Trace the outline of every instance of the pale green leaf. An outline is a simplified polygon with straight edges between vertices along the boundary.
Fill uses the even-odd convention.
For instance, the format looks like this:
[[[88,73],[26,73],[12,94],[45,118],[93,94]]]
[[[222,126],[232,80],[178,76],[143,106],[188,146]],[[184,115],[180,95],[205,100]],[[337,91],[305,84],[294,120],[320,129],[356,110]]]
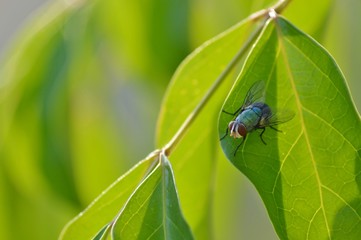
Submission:
[[[70,222],[68,224],[63,230],[60,239],[89,239],[97,234],[103,227],[114,219],[134,190],[138,185],[142,179],[150,169],[153,158],[142,161],[127,173],[121,177],[115,182],[87,207],[88,208],[81,213]]]
[[[289,109],[295,113],[295,118],[276,127],[283,133],[267,128],[262,137],[268,145],[263,144],[259,136],[260,130],[249,133],[244,143],[234,156],[234,152],[241,139],[234,139],[228,136],[221,141],[222,147],[229,160],[250,179],[259,192],[267,208],[271,219],[280,238],[285,239],[358,239],[361,233],[361,203],[360,186],[361,162],[360,158],[361,140],[361,127],[360,118],[351,99],[344,77],[332,57],[316,42],[280,17],[269,21],[249,56],[240,76],[225,103],[223,109],[230,112],[234,111],[241,106],[247,91],[254,82],[261,80],[265,81],[266,102],[273,109]],[[219,123],[219,135],[223,136],[226,128],[232,117],[222,112]]]

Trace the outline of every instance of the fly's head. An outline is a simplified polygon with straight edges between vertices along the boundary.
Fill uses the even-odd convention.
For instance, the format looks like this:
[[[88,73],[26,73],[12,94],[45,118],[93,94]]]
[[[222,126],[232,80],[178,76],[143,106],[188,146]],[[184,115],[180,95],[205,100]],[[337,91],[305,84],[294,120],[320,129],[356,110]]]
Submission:
[[[236,138],[245,138],[246,134],[247,136],[247,132],[246,128],[243,123],[239,123],[238,121],[231,121],[228,126],[228,127],[230,131],[230,136]]]

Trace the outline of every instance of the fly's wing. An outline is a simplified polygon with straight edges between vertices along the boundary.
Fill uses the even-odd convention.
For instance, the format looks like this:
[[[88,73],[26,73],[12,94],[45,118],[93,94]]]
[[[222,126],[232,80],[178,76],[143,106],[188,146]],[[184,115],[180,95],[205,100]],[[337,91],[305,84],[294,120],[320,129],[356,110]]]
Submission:
[[[256,102],[264,102],[265,94],[265,88],[264,90],[265,85],[264,81],[256,81],[248,91],[245,98],[242,106],[240,110],[242,111],[243,110],[247,107]]]
[[[290,120],[295,116],[295,113],[293,111],[286,109],[281,109],[283,110],[278,110],[273,112],[268,116],[266,116],[260,120],[259,127],[275,126],[281,124]]]

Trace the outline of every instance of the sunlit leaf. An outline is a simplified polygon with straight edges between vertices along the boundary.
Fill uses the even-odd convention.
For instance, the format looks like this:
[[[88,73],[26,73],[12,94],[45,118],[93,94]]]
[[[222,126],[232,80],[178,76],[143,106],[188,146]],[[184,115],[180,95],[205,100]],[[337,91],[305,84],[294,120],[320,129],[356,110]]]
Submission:
[[[63,230],[61,235],[61,239],[90,239],[98,233],[97,237],[101,235],[101,229],[105,230],[104,226],[112,221],[116,216],[139,183],[146,174],[149,169],[153,159],[148,159],[142,161],[127,173],[121,177],[99,196],[92,204],[69,223]]]
[[[213,184],[218,148],[217,131],[215,131],[217,123],[217,115],[223,101],[235,77],[233,71],[207,104],[170,157],[178,184],[178,190],[182,204],[182,208],[186,218],[193,230],[195,237],[201,239],[210,239],[213,229],[211,221],[212,195]],[[158,125],[158,147],[166,144],[176,132],[186,118],[200,101],[218,77],[243,45],[254,29],[254,24],[249,21],[245,21],[205,43],[184,60],[177,70],[170,84],[163,103]]]
[[[104,240],[111,239],[110,232],[111,228],[111,224],[110,223],[105,226],[98,232],[94,238],[91,239],[95,240]]]
[[[251,10],[257,10],[268,5],[273,0],[251,1],[214,1],[205,8],[203,1],[185,1],[171,0],[166,3],[162,0],[142,1],[97,0],[75,1],[57,1],[41,11],[34,21],[27,21],[28,26],[15,42],[0,67],[0,186],[2,194],[0,212],[1,239],[53,239],[65,222],[100,193],[102,189],[150,149],[150,144],[153,140],[154,121],[164,83],[175,66],[188,50],[188,41],[198,43],[242,18]],[[215,162],[220,156],[216,124],[218,111],[235,76],[230,76],[206,106],[171,156],[185,214],[197,239],[211,239],[213,229],[219,229],[221,238],[232,239],[233,232],[221,230],[223,226],[240,231],[248,226],[236,220],[238,212],[234,205],[243,206],[237,202],[238,179],[224,183],[224,178],[216,176]],[[165,99],[159,125],[158,146],[165,144],[192,110],[252,31],[254,23],[246,22],[222,34],[200,48],[186,60],[178,70]],[[86,237],[109,238],[111,221],[123,206],[146,172],[149,162],[134,169],[112,187],[69,225],[72,238]],[[322,0],[309,7],[311,0],[305,1],[292,1],[286,13],[307,32],[313,33],[324,28],[331,1]],[[218,195],[218,212],[234,214],[229,222],[218,218],[211,210],[216,201],[212,196],[213,191]],[[122,195],[110,205],[102,216],[101,204],[107,204],[107,197],[116,199],[116,192]],[[297,118],[279,127],[287,137],[288,127],[293,125]],[[269,147],[272,143],[271,134],[268,129],[264,135]],[[358,62],[350,59],[348,66],[357,66]],[[357,29],[357,20],[351,28],[353,34]],[[259,140],[256,132],[249,136]],[[222,176],[231,175],[228,168]],[[223,160],[218,166],[230,164]],[[135,171],[133,180],[127,178]],[[222,196],[226,191],[231,197]],[[353,42],[357,43],[357,39],[352,35]]]
[[[247,91],[254,82],[264,80],[266,84],[266,95],[265,102],[275,109],[290,109],[296,114],[293,119],[277,127],[283,133],[267,128],[262,137],[268,145],[263,144],[259,136],[260,130],[249,133],[244,143],[234,156],[234,151],[241,141],[227,136],[221,141],[222,147],[229,160],[251,180],[261,195],[280,239],[326,239],[340,238],[355,239],[361,235],[361,202],[360,187],[361,161],[360,157],[361,141],[361,127],[360,118],[353,104],[342,73],[330,55],[316,42],[280,17],[269,22],[255,45],[237,82],[222,108],[231,112],[239,108]],[[221,112],[219,124],[219,135],[223,136],[228,123],[233,117]]]
[[[182,216],[172,170],[169,161],[165,156],[161,156],[161,160],[157,167],[147,177],[137,189],[131,197],[115,222],[112,231],[113,239],[181,239],[193,239],[191,231],[189,227]]]

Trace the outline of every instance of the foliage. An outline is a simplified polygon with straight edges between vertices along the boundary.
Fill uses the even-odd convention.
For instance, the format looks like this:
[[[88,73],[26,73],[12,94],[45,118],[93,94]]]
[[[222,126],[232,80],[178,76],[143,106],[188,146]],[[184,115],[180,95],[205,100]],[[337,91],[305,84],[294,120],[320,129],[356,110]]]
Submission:
[[[223,108],[231,112],[240,107],[249,85],[260,79],[266,79],[266,102],[280,110],[287,108],[296,110],[296,117],[288,123],[278,126],[282,133],[269,129],[263,136],[268,145],[264,147],[257,134],[250,134],[241,147],[238,154],[233,154],[239,142],[227,137],[222,143],[222,147],[230,161],[252,181],[261,195],[280,238],[301,239],[341,238],[356,239],[361,236],[360,227],[361,212],[359,208],[361,201],[359,188],[360,182],[357,177],[361,172],[360,166],[361,128],[360,119],[351,99],[342,74],[331,57],[321,46],[280,17],[267,23],[255,46],[249,56],[242,71]],[[226,114],[221,114],[219,128],[220,136],[224,135],[224,130],[230,120]],[[286,226],[298,226],[292,228]]]
[[[259,7],[247,1],[214,2],[209,9],[201,8],[201,1],[141,1],[92,1],[56,2],[23,33],[5,58],[6,64],[1,69],[0,113],[3,129],[0,134],[0,181],[2,194],[0,222],[4,228],[0,235],[4,239],[51,239],[58,235],[61,228],[68,220],[96,198],[81,214],[68,223],[61,236],[65,239],[109,239],[129,239],[129,235],[141,238],[188,239],[230,239],[239,238],[241,229],[245,232],[262,227],[265,231],[254,230],[255,238],[270,238],[273,229],[253,223],[251,216],[256,215],[259,207],[253,205],[252,212],[246,215],[247,207],[244,202],[248,195],[241,192],[243,179],[227,162],[225,157],[252,181],[262,199],[279,238],[342,238],[356,239],[359,234],[360,214],[360,118],[350,96],[344,77],[330,54],[314,40],[280,16],[270,18],[268,10],[260,11],[203,44],[184,60],[176,71],[165,94],[158,119],[156,146],[160,149],[153,152],[123,175],[122,174],[153,148],[152,139],[160,97],[171,73],[193,43],[197,44],[257,9],[267,7],[268,2],[254,1]],[[219,142],[230,119],[221,109],[233,110],[239,107],[250,85],[260,79],[266,80],[266,101],[273,109],[290,108],[296,113],[295,118],[280,126],[281,133],[267,129],[264,135],[266,146],[260,141],[257,132],[251,132],[235,157],[233,151],[238,142],[228,137]],[[284,12],[295,24],[321,41],[330,33],[325,30],[332,14],[331,1],[292,1]],[[275,7],[279,13],[289,3],[280,1]],[[101,191],[114,181],[105,191]]]

